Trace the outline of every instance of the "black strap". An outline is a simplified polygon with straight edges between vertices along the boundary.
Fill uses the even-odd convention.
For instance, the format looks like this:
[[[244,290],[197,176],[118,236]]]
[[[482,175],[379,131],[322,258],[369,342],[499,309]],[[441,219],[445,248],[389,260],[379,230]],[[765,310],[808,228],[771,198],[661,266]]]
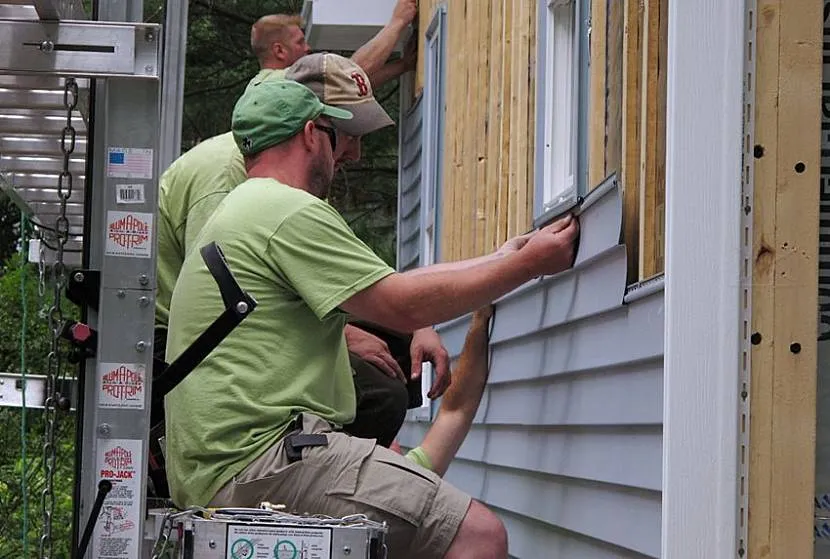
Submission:
[[[284,447],[289,463],[293,463],[302,459],[302,448],[313,447],[328,446],[328,439],[325,434],[317,434],[291,433],[284,438]]]
[[[207,267],[217,284],[226,309],[235,305],[240,301],[245,300],[246,295],[241,288],[231,273],[228,265],[221,248],[214,242],[201,248],[200,252]]]
[[[162,405],[164,396],[174,388],[223,341],[225,337],[245,319],[255,308],[257,304],[255,299],[241,289],[233,276],[221,251],[214,241],[200,250],[201,255],[218,286],[225,306],[225,311],[171,364],[152,382],[152,399],[154,405]]]

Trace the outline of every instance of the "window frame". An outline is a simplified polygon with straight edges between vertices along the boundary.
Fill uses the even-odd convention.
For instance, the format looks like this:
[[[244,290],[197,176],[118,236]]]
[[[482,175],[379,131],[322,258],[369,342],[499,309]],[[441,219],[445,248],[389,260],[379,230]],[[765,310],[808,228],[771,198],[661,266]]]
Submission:
[[[578,199],[587,193],[587,127],[590,0],[538,0],[537,29],[537,66],[535,152],[534,227],[541,226],[577,203]],[[560,184],[552,191],[558,170],[554,166],[563,163],[557,156],[557,146],[564,141],[568,142],[567,164],[571,166],[572,172],[558,178]],[[557,42],[558,36],[555,32],[557,11],[570,10],[566,28],[571,40]],[[570,86],[562,85],[564,81],[558,73],[559,65],[552,67],[563,54],[568,65],[562,71],[569,76]],[[557,127],[556,114],[567,114],[566,127]]]
[[[446,105],[446,77],[447,10],[446,3],[437,6],[425,34],[424,63],[424,83],[421,102],[423,103],[422,122],[420,216],[421,224],[419,266],[427,266],[440,261],[440,243],[441,197],[443,178],[443,155]],[[433,402],[426,396],[433,384],[434,372],[431,363],[423,363],[421,377],[423,405],[410,411],[409,418],[415,421],[431,421],[434,415]]]

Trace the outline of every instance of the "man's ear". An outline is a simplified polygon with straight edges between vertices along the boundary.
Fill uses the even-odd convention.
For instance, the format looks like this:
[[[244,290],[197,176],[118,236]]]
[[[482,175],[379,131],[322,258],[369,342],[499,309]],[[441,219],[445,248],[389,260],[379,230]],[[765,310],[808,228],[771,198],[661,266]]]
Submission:
[[[286,57],[286,50],[283,44],[279,41],[272,43],[271,47],[271,51],[273,56],[275,60],[284,61]]]
[[[303,129],[301,133],[303,137],[303,143],[307,151],[313,151],[315,147],[315,142],[319,140],[316,136],[315,131],[315,127],[312,121],[305,122],[305,124]]]

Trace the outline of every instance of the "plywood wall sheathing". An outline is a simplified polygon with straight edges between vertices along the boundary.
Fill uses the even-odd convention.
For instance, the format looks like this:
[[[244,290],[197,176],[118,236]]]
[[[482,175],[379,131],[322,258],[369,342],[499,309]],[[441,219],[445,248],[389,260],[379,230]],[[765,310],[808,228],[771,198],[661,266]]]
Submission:
[[[605,156],[606,134],[607,100],[606,74],[607,66],[606,62],[607,50],[607,13],[608,9],[607,0],[596,0],[591,2],[591,25],[590,48],[589,104],[590,108],[588,119],[589,124],[588,139],[588,181],[589,187],[600,184],[605,176]]]
[[[442,253],[444,261],[468,258],[489,252],[511,237],[529,230],[532,223],[534,186],[536,3],[525,0],[454,0],[448,3],[448,52],[446,82],[447,103],[441,228]]]
[[[640,201],[639,197],[640,173],[640,152],[641,148],[640,131],[641,121],[640,117],[642,65],[642,43],[641,24],[643,13],[641,0],[624,0],[623,5],[624,30],[623,35],[622,102],[622,156],[620,177],[623,190],[623,216],[624,238],[627,249],[629,270],[628,277],[629,283],[639,279],[639,240],[640,228],[639,223]]]
[[[639,226],[639,279],[646,279],[663,271],[664,267],[663,249],[664,245],[665,199],[665,142],[666,68],[668,0],[644,0],[642,27],[643,47],[641,85],[640,171],[639,176],[640,206]]]

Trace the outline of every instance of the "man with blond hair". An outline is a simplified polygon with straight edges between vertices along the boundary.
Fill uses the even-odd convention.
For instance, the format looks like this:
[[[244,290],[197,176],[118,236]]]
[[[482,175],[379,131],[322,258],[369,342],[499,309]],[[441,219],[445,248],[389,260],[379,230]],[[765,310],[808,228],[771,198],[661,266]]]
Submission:
[[[393,61],[387,61],[389,55],[401,38],[406,28],[417,14],[417,0],[399,0],[388,24],[370,41],[354,53],[352,60],[364,69],[375,89],[387,82],[414,68],[416,51],[414,42],[410,42],[402,57]],[[261,76],[271,71],[284,69],[312,51],[303,32],[303,19],[297,15],[274,14],[261,17],[252,27],[251,36],[251,48],[262,70]]]

